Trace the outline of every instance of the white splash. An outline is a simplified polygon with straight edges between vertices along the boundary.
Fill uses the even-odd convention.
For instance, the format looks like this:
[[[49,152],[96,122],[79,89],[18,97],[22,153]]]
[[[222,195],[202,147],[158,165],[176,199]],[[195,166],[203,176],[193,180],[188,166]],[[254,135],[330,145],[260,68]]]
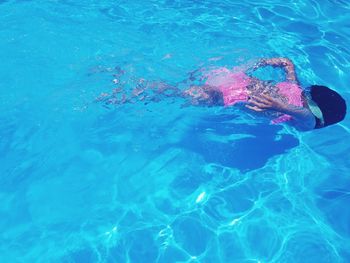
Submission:
[[[202,192],[198,195],[198,196],[196,200],[196,203],[200,203],[204,198],[206,194],[206,192],[204,191]]]
[[[235,218],[237,219],[233,219],[229,224],[230,226],[235,225],[240,222],[241,218]]]

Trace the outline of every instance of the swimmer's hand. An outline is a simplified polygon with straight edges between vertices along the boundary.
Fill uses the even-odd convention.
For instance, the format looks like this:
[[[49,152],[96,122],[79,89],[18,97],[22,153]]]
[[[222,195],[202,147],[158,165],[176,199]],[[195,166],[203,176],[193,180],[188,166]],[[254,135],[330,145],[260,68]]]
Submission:
[[[254,111],[261,112],[267,110],[271,110],[285,114],[286,114],[292,117],[294,121],[293,125],[297,128],[301,130],[312,130],[315,126],[315,118],[311,111],[304,107],[300,107],[288,104],[285,103],[277,99],[271,97],[265,94],[262,94],[258,97],[253,95],[248,101],[249,104],[246,105],[246,107]]]
[[[284,112],[284,110],[286,106],[283,102],[266,94],[262,94],[258,97],[259,96],[252,96],[248,99],[248,104],[244,106],[254,111],[260,112],[263,111],[267,110],[271,110],[279,112]]]

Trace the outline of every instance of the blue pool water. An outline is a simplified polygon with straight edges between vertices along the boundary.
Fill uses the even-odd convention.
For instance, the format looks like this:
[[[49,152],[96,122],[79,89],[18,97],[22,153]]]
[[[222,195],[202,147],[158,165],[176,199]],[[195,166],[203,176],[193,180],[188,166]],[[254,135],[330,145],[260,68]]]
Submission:
[[[340,124],[324,129],[301,133],[282,125],[271,125],[263,118],[255,118],[236,109],[222,108],[184,107],[182,100],[162,99],[158,102],[127,104],[117,107],[94,101],[102,93],[109,93],[121,80],[127,90],[144,81],[163,82],[178,86],[199,68],[231,67],[248,63],[262,57],[285,56],[295,61],[299,78],[304,85],[317,83],[333,87],[349,101],[350,65],[350,3],[345,0],[277,0],[203,1],[161,0],[157,1],[65,0],[39,1],[10,0],[0,2],[0,262],[265,262],[350,262],[350,150],[349,117]],[[274,74],[268,70],[260,74],[267,79]],[[122,71],[122,80],[115,78]]]

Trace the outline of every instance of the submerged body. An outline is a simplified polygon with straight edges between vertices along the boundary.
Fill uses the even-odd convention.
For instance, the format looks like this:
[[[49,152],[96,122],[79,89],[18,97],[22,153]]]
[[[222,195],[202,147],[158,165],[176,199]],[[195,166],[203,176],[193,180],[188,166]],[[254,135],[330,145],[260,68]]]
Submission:
[[[103,93],[97,100],[105,102],[105,105],[131,103],[138,101],[142,101],[146,104],[150,101],[158,101],[165,97],[181,97],[186,99],[191,105],[206,106],[223,106],[228,107],[242,104],[251,111],[256,112],[264,112],[264,116],[270,116],[272,124],[285,123],[292,125],[300,130],[311,130],[325,127],[338,122],[344,119],[346,112],[346,104],[343,98],[336,92],[324,86],[311,86],[310,90],[302,89],[296,76],[293,63],[288,58],[274,58],[270,59],[262,59],[252,67],[245,70],[245,71],[233,69],[221,68],[210,71],[202,76],[201,79],[206,79],[204,85],[198,86],[193,85],[184,90],[177,87],[169,85],[163,82],[148,82],[141,78],[135,87],[129,95],[125,94],[122,87],[114,89],[112,94]],[[266,66],[279,67],[285,70],[285,81],[276,84],[271,81],[264,81],[254,77],[250,73],[261,67]],[[122,75],[122,70],[113,76],[118,77]],[[119,83],[118,78],[113,81]]]

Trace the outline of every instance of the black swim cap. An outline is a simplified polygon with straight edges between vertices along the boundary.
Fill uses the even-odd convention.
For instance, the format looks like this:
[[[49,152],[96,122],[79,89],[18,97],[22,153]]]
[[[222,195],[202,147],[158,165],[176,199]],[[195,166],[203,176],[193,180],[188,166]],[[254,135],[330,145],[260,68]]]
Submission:
[[[316,103],[322,112],[324,121],[324,127],[332,124],[337,123],[343,120],[346,114],[346,103],[344,99],[335,91],[325,86],[313,85],[310,88],[310,92],[312,100]]]

